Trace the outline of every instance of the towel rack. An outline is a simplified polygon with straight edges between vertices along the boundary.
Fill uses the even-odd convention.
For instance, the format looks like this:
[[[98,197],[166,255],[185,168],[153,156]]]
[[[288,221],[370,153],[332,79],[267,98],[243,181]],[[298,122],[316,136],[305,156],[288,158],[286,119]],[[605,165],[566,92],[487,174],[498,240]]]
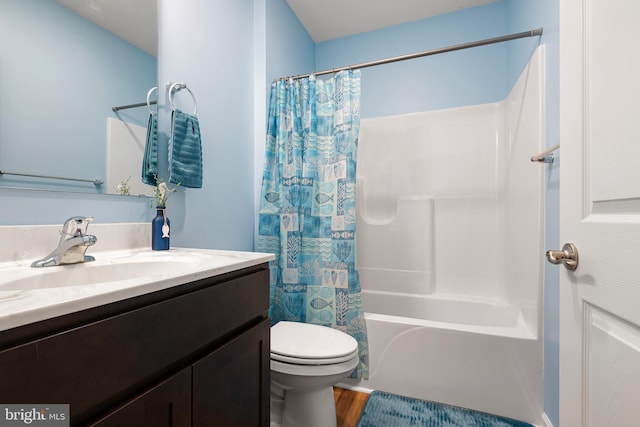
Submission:
[[[560,144],[557,144],[531,157],[530,160],[533,162],[549,163],[553,163],[554,159],[554,157],[551,153],[556,150],[560,148]]]
[[[83,179],[62,177],[41,175],[32,174],[18,173],[8,172],[0,169],[0,177],[4,175],[8,175],[28,177],[49,179],[64,180],[80,182],[88,182],[92,183],[96,186],[102,185],[105,181],[98,179]]]
[[[195,115],[197,111],[197,104],[195,96],[193,93],[184,82],[171,82],[166,84],[169,92],[169,101],[172,111],[175,111],[175,107],[173,103],[173,95],[175,90],[179,90],[186,89],[192,97],[194,105],[194,110],[193,115]]]
[[[146,104],[151,115],[153,115],[154,114],[151,108],[151,105],[156,104],[157,104],[157,101],[150,101],[150,97],[153,92],[156,91],[157,93],[157,86],[155,87],[153,87],[148,91],[147,96],[147,100]]]
[[[127,109],[140,107],[144,106],[157,104],[157,101],[152,101],[148,102],[144,102],[132,104],[121,106],[116,106],[112,107],[112,111],[117,112],[117,111]]]
[[[117,112],[117,111],[127,109],[141,107],[146,105],[149,109],[149,110],[152,115],[153,113],[150,106],[153,105],[157,104],[157,101],[150,101],[150,97],[153,91],[158,89],[156,88],[158,87],[154,87],[149,90],[147,94],[147,98],[146,102],[144,102],[132,104],[120,106],[116,106],[112,107],[112,111]]]

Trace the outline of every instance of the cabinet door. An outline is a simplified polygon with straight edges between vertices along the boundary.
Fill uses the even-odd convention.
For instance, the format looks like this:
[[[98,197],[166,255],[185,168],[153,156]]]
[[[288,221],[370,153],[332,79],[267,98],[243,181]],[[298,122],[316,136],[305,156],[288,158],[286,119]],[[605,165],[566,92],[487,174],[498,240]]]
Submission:
[[[270,352],[270,334],[269,321],[266,319],[193,365],[193,377],[192,414],[194,427],[204,427],[221,426],[226,427],[269,426]]]
[[[128,426],[143,427],[189,427],[191,423],[191,369],[188,368],[173,376],[128,402],[94,423],[88,424],[92,427],[124,427]]]

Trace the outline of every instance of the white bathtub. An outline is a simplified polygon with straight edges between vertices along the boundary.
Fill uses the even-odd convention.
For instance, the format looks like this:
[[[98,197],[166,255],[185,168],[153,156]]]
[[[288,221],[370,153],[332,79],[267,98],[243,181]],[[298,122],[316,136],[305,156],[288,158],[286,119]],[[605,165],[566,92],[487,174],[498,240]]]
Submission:
[[[543,169],[530,161],[531,155],[540,151],[544,141],[544,46],[539,47],[507,98],[501,102],[361,120],[357,176],[357,261],[370,350],[370,379],[350,382],[346,386],[374,389],[461,406],[542,425],[543,404],[542,393],[543,359],[542,355],[543,187]]]
[[[455,405],[509,417],[536,424],[540,422],[539,388],[541,371],[538,363],[540,344],[534,332],[528,328],[518,307],[504,303],[464,299],[456,300],[444,296],[418,297],[364,291],[363,306],[367,309],[375,306],[377,313],[365,313],[370,350],[370,374],[368,380],[348,380],[342,386],[350,388],[369,390],[382,390],[397,394]],[[411,318],[399,314],[415,316],[418,312],[424,314],[423,318]]]
[[[381,314],[398,318],[409,318],[408,322],[413,324],[418,319],[422,319],[424,325],[429,326],[445,323],[455,325],[461,329],[472,332],[487,333],[489,330],[491,335],[498,335],[528,338],[535,338],[535,334],[526,327],[520,308],[515,305],[500,301],[490,300],[483,300],[479,298],[464,298],[460,296],[431,294],[432,295],[421,295],[397,293],[380,291],[364,291],[362,297],[364,306],[368,312]]]

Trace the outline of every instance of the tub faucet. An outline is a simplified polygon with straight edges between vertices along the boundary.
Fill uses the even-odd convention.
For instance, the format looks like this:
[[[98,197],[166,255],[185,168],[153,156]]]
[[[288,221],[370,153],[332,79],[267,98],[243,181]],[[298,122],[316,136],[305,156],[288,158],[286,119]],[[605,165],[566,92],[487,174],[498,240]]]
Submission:
[[[94,218],[90,217],[75,216],[66,220],[60,233],[61,235],[57,248],[44,258],[35,261],[30,265],[33,267],[42,267],[78,263],[96,260],[93,256],[85,255],[86,250],[91,246],[95,244],[97,240],[96,236],[85,234],[89,224]]]

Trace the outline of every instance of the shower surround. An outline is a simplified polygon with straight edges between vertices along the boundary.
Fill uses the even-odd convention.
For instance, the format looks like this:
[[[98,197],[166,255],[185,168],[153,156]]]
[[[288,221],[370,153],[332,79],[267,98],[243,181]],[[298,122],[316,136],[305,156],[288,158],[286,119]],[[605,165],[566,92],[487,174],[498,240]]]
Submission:
[[[370,379],[349,381],[348,386],[379,390],[471,408],[542,425],[542,316],[543,166],[529,160],[544,147],[544,46],[538,48],[507,98],[501,102],[398,116],[362,120],[358,155],[357,256],[370,349]]]

